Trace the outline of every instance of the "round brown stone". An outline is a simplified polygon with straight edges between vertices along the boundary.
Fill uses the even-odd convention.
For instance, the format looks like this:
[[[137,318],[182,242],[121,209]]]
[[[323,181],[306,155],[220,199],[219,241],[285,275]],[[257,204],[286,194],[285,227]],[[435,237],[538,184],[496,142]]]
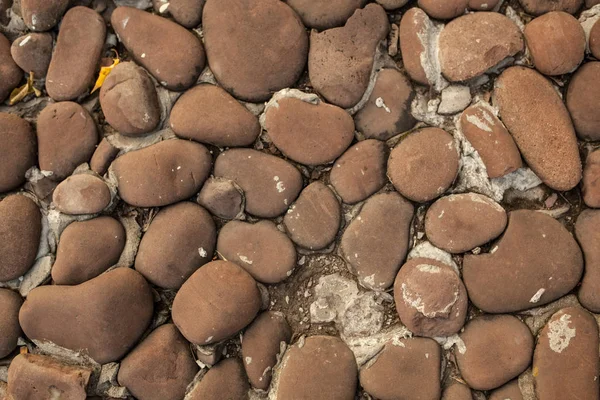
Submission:
[[[56,259],[52,268],[52,278],[57,285],[76,285],[96,277],[118,262],[125,245],[125,230],[119,221],[106,215],[86,221],[75,221],[67,226],[61,235],[56,254]]]
[[[4,102],[8,97],[11,92],[21,81],[23,77],[23,72],[16,64],[11,55],[11,45],[9,40],[0,32],[0,73],[3,77],[0,81],[0,102]]]
[[[15,189],[25,182],[25,175],[27,171],[36,164],[36,154],[37,150],[36,145],[35,135],[29,123],[16,115],[0,112],[0,193],[9,191]]]
[[[287,4],[297,12],[306,27],[319,30],[324,30],[344,25],[348,18],[358,9],[363,7],[368,2],[365,0],[286,0]]]
[[[553,11],[536,18],[526,25],[524,33],[531,56],[536,69],[546,75],[558,75],[573,72],[583,60],[586,46],[586,40],[584,31],[578,20],[567,12]]]
[[[490,395],[489,400],[524,400],[522,393],[519,387],[518,380],[514,380],[493,391]]]
[[[482,245],[499,236],[505,229],[507,222],[507,216],[505,210],[497,203],[488,197],[474,193],[449,195],[438,200],[428,209],[425,220],[425,231],[430,242],[436,246],[451,253],[462,253]]]
[[[170,125],[174,132],[180,137],[214,145],[220,147],[226,147],[247,146],[252,144],[261,132],[261,128],[257,118],[247,109],[224,90],[218,86],[209,84],[201,84],[187,91],[177,100],[170,114]]]
[[[332,400],[353,400],[355,395],[357,383],[357,367],[354,355],[345,343],[337,337],[323,336],[315,336],[302,339],[287,350],[283,357],[276,387],[271,389],[276,400],[281,400],[293,398],[304,399],[311,399],[320,398]]]
[[[130,268],[117,268],[84,283],[74,286],[47,285],[35,288],[29,294],[19,313],[19,320],[24,332],[29,339],[52,342],[60,346],[76,351],[84,351],[97,362],[103,364],[121,359],[138,341],[151,322],[153,313],[153,295],[150,287],[140,274]]]
[[[112,145],[106,138],[103,138],[98,145],[91,158],[90,163],[90,169],[98,174],[102,176],[107,172],[109,167],[112,162],[116,157],[120,150]]]
[[[451,19],[459,16],[465,13],[469,0],[418,0],[418,6],[426,12],[430,17],[438,19]]]
[[[237,98],[253,102],[260,102],[269,98],[272,93],[284,88],[293,86],[300,77],[306,64],[308,49],[308,37],[300,19],[288,5],[279,0],[208,0],[203,10],[203,31],[209,65],[217,80],[223,87]]]
[[[111,201],[111,194],[109,188],[103,180],[91,174],[78,174],[67,178],[56,187],[53,193],[53,202],[57,210],[63,213],[73,215],[92,214],[99,213],[109,205]]]
[[[210,215],[203,207],[191,202],[182,202],[163,208],[155,217],[141,240],[135,263],[135,269],[139,272],[150,282],[162,288],[177,289],[199,268],[212,260],[216,242],[216,229],[215,224]]]
[[[248,325],[258,313],[261,305],[261,295],[254,279],[243,269],[232,262],[222,261],[215,261],[207,264],[195,272],[182,286],[175,297],[172,308],[172,317],[175,324],[186,338],[194,344],[202,345],[216,343],[233,335]]]
[[[593,141],[600,140],[600,99],[597,95],[600,90],[600,62],[588,62],[581,66],[572,77],[569,83],[566,99],[566,104],[570,114],[578,136],[580,139]]]
[[[25,72],[33,72],[35,78],[42,78],[46,76],[52,55],[53,45],[53,39],[51,34],[47,33],[32,33],[16,38],[11,47],[11,54],[16,64]]]
[[[267,311],[258,316],[255,321],[251,324],[243,335],[242,344],[242,356],[245,369],[251,384],[255,388],[263,390],[267,390],[271,382],[272,370],[277,362],[277,358],[280,353],[281,343],[289,343],[292,336],[292,331],[284,315],[279,312]]]
[[[588,209],[583,211],[578,217],[576,222],[575,229],[576,237],[583,251],[585,262],[585,272],[578,293],[578,297],[581,304],[589,310],[595,313],[600,313],[600,231],[598,227],[600,223],[600,210],[592,210]]]
[[[34,31],[46,31],[52,29],[61,19],[69,5],[69,0],[21,0],[21,13],[24,21],[28,28]]]
[[[459,383],[453,383],[444,390],[441,400],[473,400],[473,396],[471,391],[469,387],[463,384]]]
[[[353,204],[364,200],[376,192],[384,186],[387,181],[385,172],[388,153],[388,149],[384,143],[377,140],[371,139],[362,141],[351,147],[336,161],[331,170],[330,175],[330,182],[345,204]]]
[[[37,124],[38,159],[40,170],[51,172],[48,177],[55,181],[61,181],[67,177],[81,164],[89,161],[98,142],[98,134],[96,124],[87,110],[77,103],[71,102],[60,102],[47,105],[38,116]]]
[[[442,129],[436,128],[425,128],[412,133],[398,144],[391,152],[388,162],[387,174],[394,187],[404,196],[416,202],[426,202],[436,198],[445,192],[453,183],[458,173],[459,165],[459,155],[453,137]]]
[[[588,155],[586,160],[585,167],[583,174],[583,180],[582,191],[585,204],[589,207],[600,208],[600,151],[596,150]]]
[[[25,196],[19,195],[12,195],[4,198],[0,203],[0,246],[0,283],[20,277],[30,269],[36,259],[42,230],[42,216],[35,202]]]
[[[296,263],[296,253],[293,243],[284,233],[278,230],[275,224],[270,221],[263,220],[254,224],[238,221],[230,221],[222,227],[219,233],[217,244],[217,251],[223,259],[235,263],[243,268],[258,281],[271,284],[281,282],[291,275]]]
[[[458,367],[464,380],[473,388],[479,390],[487,390],[494,389],[506,383],[520,374],[529,366],[533,352],[534,338],[526,325],[514,316],[505,315],[497,316],[482,316],[469,321],[464,330],[460,335],[466,349],[464,352],[459,351],[455,352]]]
[[[589,38],[589,42],[588,44],[590,51],[595,58],[600,59],[600,20],[595,22],[590,31]]]
[[[553,1],[545,0],[518,0],[527,13],[537,16],[553,11],[562,11],[573,14],[580,8],[583,3],[583,0],[551,0]]]
[[[20,308],[23,302],[23,300],[19,294],[8,289],[0,289],[0,358],[3,358],[9,355],[17,346],[18,339],[22,333],[18,318]]]
[[[402,17],[399,27],[399,32],[400,48],[403,62],[406,70],[411,79],[422,85],[429,85],[430,82],[423,66],[423,62],[428,59],[428,51],[425,47],[423,33],[427,34],[432,27],[432,23],[426,13],[417,6],[408,10]]]
[[[468,8],[471,10],[480,11],[489,11],[495,8],[499,2],[501,0],[469,0],[468,4]]]
[[[214,215],[223,219],[234,219],[244,211],[244,197],[240,188],[232,181],[226,179],[210,177],[204,184],[198,196],[197,203],[204,207]]]
[[[455,334],[463,327],[467,315],[468,299],[466,290],[457,273],[449,266],[433,259],[421,258],[413,258],[402,266],[396,278],[394,285],[394,296],[397,311],[403,324],[416,335],[431,337],[446,337]]]
[[[283,221],[289,236],[295,243],[303,247],[313,250],[321,249],[329,245],[335,238],[340,227],[341,219],[341,208],[339,202],[331,190],[325,185],[319,181],[315,181],[304,189],[297,200],[290,208],[286,214]]]
[[[230,358],[222,361],[208,370],[206,374],[189,393],[186,397],[189,400],[203,400],[207,399],[224,400],[244,400],[248,399],[248,391],[250,388],[241,362],[235,358]]]

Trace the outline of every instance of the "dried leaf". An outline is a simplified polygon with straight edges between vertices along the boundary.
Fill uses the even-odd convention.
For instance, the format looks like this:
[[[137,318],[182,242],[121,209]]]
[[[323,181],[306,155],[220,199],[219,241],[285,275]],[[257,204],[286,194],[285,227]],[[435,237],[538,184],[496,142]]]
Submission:
[[[26,84],[20,87],[14,89],[11,93],[9,99],[9,105],[13,105],[21,101],[28,95],[34,93],[38,98],[42,95],[41,91],[34,87],[34,76],[33,72],[30,72]]]
[[[97,79],[93,89],[92,89],[91,93],[93,93],[97,90],[101,88],[106,78],[114,68],[114,67],[120,63],[120,60],[117,52],[113,49],[113,50],[115,54],[115,58],[113,58],[113,62],[110,66],[102,67],[101,67],[98,78]]]
[[[25,346],[23,346],[19,348],[19,353],[22,354],[27,354],[28,352],[28,348]]]

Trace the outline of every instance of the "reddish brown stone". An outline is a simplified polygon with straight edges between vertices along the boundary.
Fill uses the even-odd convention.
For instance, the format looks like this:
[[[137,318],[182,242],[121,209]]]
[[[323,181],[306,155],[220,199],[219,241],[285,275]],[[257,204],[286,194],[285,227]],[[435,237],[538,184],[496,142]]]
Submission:
[[[476,255],[466,254],[463,261],[463,279],[468,291],[469,297],[473,304],[483,311],[493,313],[514,312],[544,305],[561,297],[573,289],[578,282],[583,271],[583,260],[580,248],[565,227],[548,215],[536,211],[518,210],[510,213],[508,226],[500,241],[486,254]]]
[[[22,333],[18,318],[19,310],[23,302],[23,300],[19,294],[8,289],[0,289],[0,358],[3,358],[7,356],[17,347],[18,339]]]
[[[404,66],[411,79],[420,84],[425,85],[429,85],[430,81],[423,66],[424,60],[428,58],[428,53],[422,36],[427,34],[432,27],[432,23],[426,13],[419,8],[415,7],[407,11],[402,18],[400,23],[399,30],[400,49]]]
[[[34,31],[46,31],[52,29],[61,19],[69,5],[69,0],[21,0],[21,13],[24,21],[28,28]]]
[[[297,12],[306,27],[316,29],[320,31],[344,25],[356,10],[363,7],[368,2],[365,0],[286,0],[287,4]]]
[[[220,400],[248,400],[248,395],[249,385],[241,362],[235,358],[230,358],[222,361],[210,369],[191,391],[186,395],[187,400],[205,400],[209,399]]]
[[[118,154],[120,150],[112,145],[106,138],[103,138],[99,144],[94,152],[90,161],[90,169],[100,175],[104,175],[107,171],[110,165],[115,158]]]
[[[0,73],[3,77],[0,81],[0,102],[4,102],[8,97],[11,92],[21,81],[23,77],[23,72],[16,64],[11,55],[11,45],[8,39],[0,32]]]
[[[588,44],[590,51],[595,58],[600,59],[600,20],[595,22],[590,31],[589,38],[589,42]]]
[[[163,14],[167,12],[181,25],[187,28],[196,28],[200,23],[202,15],[202,10],[207,0],[154,0],[155,6],[155,10]]]
[[[473,400],[472,392],[469,387],[463,384],[459,383],[453,383],[444,390],[441,400]]]
[[[584,202],[589,207],[600,208],[600,151],[594,151],[587,156],[583,177],[583,185],[582,189]]]
[[[197,199],[198,204],[204,207],[214,215],[223,219],[234,219],[244,211],[244,198],[241,189],[232,181],[220,178],[209,178],[202,187]]]
[[[589,310],[595,313],[600,313],[600,230],[598,229],[600,222],[600,210],[589,210],[585,210],[578,216],[575,227],[575,233],[578,241],[583,251],[585,262],[585,272],[579,289],[578,296],[580,303]]]
[[[499,0],[469,0],[468,4],[468,8],[471,10],[480,11],[490,11],[496,7],[499,2]]]
[[[451,19],[459,16],[465,13],[469,0],[418,0],[418,6],[426,12],[430,17],[438,19]]]
[[[518,380],[514,380],[493,391],[490,395],[489,400],[524,400],[522,393],[519,387]]]
[[[570,114],[577,133],[578,137],[583,140],[595,141],[600,140],[600,97],[597,95],[600,90],[600,62],[588,62],[581,66],[572,77],[569,83],[566,99],[566,104]]]
[[[109,205],[111,201],[111,194],[109,189],[104,181],[91,174],[84,174],[70,176],[58,185],[53,192],[53,202],[57,210],[63,213],[72,215],[91,214],[99,213]]]
[[[46,76],[52,55],[53,45],[53,38],[51,34],[47,33],[32,33],[16,38],[11,47],[11,54],[16,64],[25,72],[33,72],[35,78],[42,78]]]
[[[471,388],[479,390],[488,390],[496,388],[506,383],[520,374],[529,366],[533,352],[534,340],[528,327],[516,317],[508,315],[482,316],[469,321],[463,332],[459,335],[463,342],[466,350],[454,352],[462,376]]]
[[[573,14],[580,8],[584,1],[582,0],[518,0],[527,13],[537,16],[552,11],[562,11]]]
[[[0,113],[0,193],[9,191],[15,189],[25,182],[25,175],[28,169],[36,164],[36,154],[37,150],[35,136],[33,130],[28,122],[14,114]]]

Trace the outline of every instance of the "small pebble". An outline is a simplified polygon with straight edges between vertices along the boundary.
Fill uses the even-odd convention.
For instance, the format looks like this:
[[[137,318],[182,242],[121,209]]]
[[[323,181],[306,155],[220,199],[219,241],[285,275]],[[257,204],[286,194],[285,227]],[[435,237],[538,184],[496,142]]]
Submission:
[[[46,76],[52,55],[53,45],[53,38],[51,34],[47,33],[30,33],[15,39],[11,47],[11,54],[16,64],[25,72],[33,72],[34,78],[38,79]]]
[[[598,228],[600,221],[600,210],[592,210],[588,209],[583,211],[577,218],[575,226],[575,231],[576,237],[583,251],[585,262],[585,271],[578,293],[578,299],[583,306],[592,312],[596,313],[600,313],[600,232]]]
[[[19,294],[11,290],[2,288],[0,291],[0,306],[2,311],[0,313],[0,358],[6,357],[16,349],[18,340],[22,333],[18,318],[20,308],[23,302],[23,300]]]
[[[583,183],[582,187],[583,199],[586,205],[593,208],[600,208],[600,151],[597,150],[590,153],[587,157],[583,174]]]
[[[99,213],[109,205],[111,201],[111,194],[109,188],[103,180],[91,174],[83,174],[69,176],[67,179],[58,184],[53,193],[53,202],[57,210],[65,214],[75,215],[92,214]]]
[[[597,95],[600,90],[600,62],[587,62],[578,69],[573,75],[570,81],[566,95],[566,104],[579,138],[588,141],[595,141],[600,140],[600,99]]]

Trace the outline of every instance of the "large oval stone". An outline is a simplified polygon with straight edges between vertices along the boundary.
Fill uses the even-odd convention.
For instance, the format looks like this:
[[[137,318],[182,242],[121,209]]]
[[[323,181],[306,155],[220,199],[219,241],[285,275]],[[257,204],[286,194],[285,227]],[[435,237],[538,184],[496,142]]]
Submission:
[[[514,55],[523,50],[524,44],[521,32],[516,24],[502,14],[494,12],[475,12],[455,19],[448,23],[441,32],[439,39],[439,55],[442,74],[450,81],[464,81],[478,76],[499,63],[506,58]]]
[[[179,140],[167,140],[136,151],[130,152],[116,159],[113,163],[112,167],[118,183],[119,194],[122,199],[133,206],[144,207],[152,207],[168,205],[188,198],[198,191],[210,173],[212,162],[210,153],[203,145],[189,141]]]
[[[70,4],[69,0],[21,0],[21,13],[24,21],[28,28],[34,31],[46,31],[52,29],[61,19],[66,10]]]
[[[296,263],[296,253],[293,243],[283,232],[279,231],[274,223],[264,220],[254,224],[238,221],[232,221],[223,226],[218,235],[217,250],[223,259],[234,262],[243,268],[258,281],[271,284],[281,282],[291,275]]]
[[[33,130],[28,122],[14,114],[0,113],[0,193],[12,190],[24,183],[27,170],[36,164],[36,155],[37,149],[35,137]]]
[[[231,149],[220,154],[215,161],[214,176],[226,178],[235,181],[242,189],[245,195],[247,212],[256,216],[266,218],[271,218],[281,215],[292,203],[296,199],[302,188],[302,177],[299,171],[293,165],[278,157],[251,149]]]
[[[308,48],[308,38],[304,27],[299,18],[286,3],[276,0],[208,0],[203,10],[203,31],[209,65],[216,78],[223,87],[237,98],[253,102],[260,102],[269,98],[272,93],[284,88],[293,86],[300,77],[306,64]]]
[[[408,250],[410,225],[414,214],[414,209],[411,203],[395,192],[376,194],[366,201],[359,213],[346,229],[341,237],[340,248],[344,257],[349,264],[352,270],[358,277],[360,284],[370,289],[377,290],[385,290],[393,284],[396,275],[406,256]]]
[[[556,190],[565,191],[572,189],[581,180],[581,163],[574,129],[568,112],[562,100],[550,82],[534,70],[519,66],[506,69],[495,82],[494,93],[494,103],[499,109],[500,117],[512,135],[524,158],[530,167],[546,185]]]
[[[162,209],[152,221],[148,229],[142,238],[135,262],[135,269],[139,272],[150,282],[162,288],[177,289],[201,266],[211,261],[216,243],[216,228],[211,216],[205,209],[195,203],[189,202],[182,202]]]
[[[16,64],[11,55],[11,45],[9,40],[0,32],[0,72],[2,76],[2,80],[0,82],[0,102],[4,102],[14,88],[18,86],[23,76],[23,72]]]
[[[248,399],[248,391],[250,388],[241,362],[236,358],[230,358],[222,361],[213,367],[209,369],[202,379],[190,391],[186,396],[187,400],[225,399],[230,400],[244,400]]]
[[[243,269],[232,262],[222,261],[215,261],[207,264],[198,270],[184,283],[173,301],[172,312],[173,321],[187,340],[195,344],[202,345],[216,343],[233,335],[248,325],[258,313],[261,305],[261,296],[255,280]]]
[[[198,37],[173,21],[135,8],[127,7],[119,7],[112,12],[111,23],[116,33],[135,61],[147,69],[150,74],[154,76],[159,83],[169,89],[181,91],[186,89],[193,85],[204,68],[206,60],[204,49],[202,44]]]
[[[328,101],[343,108],[351,108],[359,102],[368,86],[376,49],[380,41],[386,37],[389,30],[389,25],[386,14],[383,8],[376,4],[369,4],[364,8],[356,11],[343,27],[330,29],[320,33],[316,31],[311,32],[308,66],[310,80],[315,90],[319,93]]]
[[[49,33],[31,33],[15,39],[11,47],[11,54],[16,64],[25,72],[33,72],[35,78],[42,78],[46,76],[52,55],[53,47],[53,36]]]
[[[466,254],[463,261],[463,279],[473,304],[485,312],[496,313],[521,311],[551,302],[563,296],[576,286],[583,271],[583,260],[581,251],[575,240],[562,224],[545,214],[535,211],[520,210],[510,212],[508,226],[503,236],[488,254],[476,255]]]
[[[34,263],[40,242],[42,227],[42,216],[35,202],[26,196],[18,195],[12,195],[4,198],[0,203],[0,282],[8,281],[19,277],[29,270]]]
[[[343,25],[350,16],[358,9],[364,6],[367,0],[286,0],[287,4],[295,10],[298,14],[307,28],[311,28],[319,30],[324,30]]]
[[[572,119],[576,131],[579,138],[584,140],[595,141],[600,140],[600,97],[596,95],[600,92],[600,62],[587,62],[579,68],[570,80],[566,96],[566,104]]]
[[[0,306],[2,311],[0,313],[0,357],[3,358],[9,355],[17,346],[18,339],[22,332],[18,321],[19,310],[23,302],[23,300],[19,294],[8,289],[0,289]]]
[[[58,185],[53,192],[53,202],[57,210],[63,213],[73,215],[92,214],[99,213],[109,205],[111,201],[111,194],[109,188],[103,180],[91,174],[76,174],[69,177]]]
[[[583,174],[582,187],[583,200],[588,207],[600,208],[600,151],[596,150],[590,153],[587,157]]]
[[[151,322],[153,311],[153,298],[151,288],[140,274],[129,268],[117,268],[77,286],[63,286],[57,285],[37,287],[30,292],[20,311],[19,320],[24,332],[30,339],[50,342],[75,351],[83,351],[96,361],[102,364],[119,360],[134,346]]]
[[[581,304],[589,310],[595,313],[600,313],[600,230],[598,229],[600,222],[600,210],[596,210],[586,209],[578,217],[575,226],[575,231],[576,237],[583,251],[585,262],[585,272],[578,293],[578,298]]]
[[[50,97],[57,101],[73,100],[86,93],[93,81],[104,44],[106,33],[106,26],[104,20],[98,13],[87,7],[78,6],[69,10],[63,18],[50,64],[48,70],[46,82],[46,89]]]
[[[219,86],[208,84],[201,84],[187,91],[177,100],[170,114],[170,125],[174,132],[180,137],[214,145],[220,147],[228,147],[247,146],[252,144],[261,132],[261,128],[257,118],[247,109]]]
[[[317,104],[291,97],[275,98],[267,106],[264,116],[264,121],[263,125],[275,146],[287,157],[302,164],[311,165],[327,164],[333,161],[345,151],[354,138],[354,122],[351,116],[341,108],[326,104],[315,98]]]
[[[551,11],[563,11],[572,14],[579,10],[583,3],[583,0],[519,0],[519,2],[527,13],[538,16]]]
[[[593,315],[578,307],[569,307],[559,311],[552,316],[544,328],[540,332],[533,359],[533,371],[536,393],[539,399],[554,398],[569,399],[584,399],[597,400],[599,396],[599,385],[598,378],[600,371],[598,352],[599,341],[598,336],[598,325]]]

